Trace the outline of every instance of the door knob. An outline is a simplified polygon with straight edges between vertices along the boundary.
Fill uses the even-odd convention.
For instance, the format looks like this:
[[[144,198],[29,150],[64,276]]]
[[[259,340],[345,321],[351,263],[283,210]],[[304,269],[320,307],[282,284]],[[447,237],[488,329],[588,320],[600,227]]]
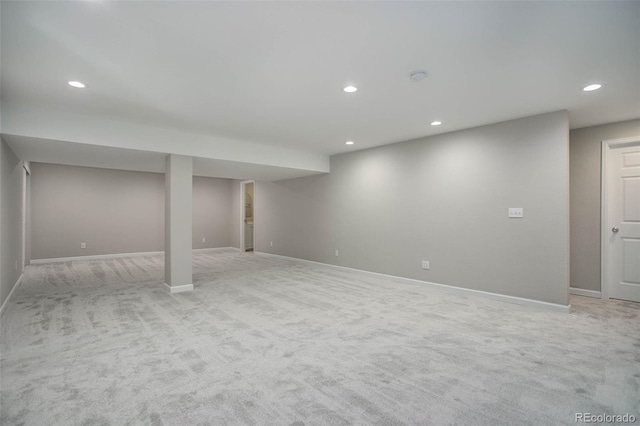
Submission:
[[[619,228],[618,227],[614,227],[610,230],[614,233],[615,233],[619,232]]]

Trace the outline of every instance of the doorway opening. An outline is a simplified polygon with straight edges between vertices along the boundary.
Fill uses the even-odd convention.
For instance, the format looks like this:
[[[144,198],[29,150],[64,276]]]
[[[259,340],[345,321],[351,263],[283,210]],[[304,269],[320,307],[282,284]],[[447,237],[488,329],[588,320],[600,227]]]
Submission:
[[[240,247],[242,252],[250,252],[254,251],[255,215],[255,181],[245,181],[241,183],[241,200],[242,204],[241,209],[241,238]]]

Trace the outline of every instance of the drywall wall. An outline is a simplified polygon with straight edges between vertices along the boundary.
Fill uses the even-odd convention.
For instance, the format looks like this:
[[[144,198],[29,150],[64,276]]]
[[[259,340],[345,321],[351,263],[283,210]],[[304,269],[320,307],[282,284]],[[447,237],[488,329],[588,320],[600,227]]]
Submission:
[[[231,232],[232,222],[231,211],[232,189],[233,181],[228,179],[218,179],[202,177],[193,177],[193,248],[231,247]],[[204,237],[206,242],[201,242]]]
[[[165,181],[164,174],[37,163],[31,163],[31,259],[41,259],[122,253],[164,251]],[[194,177],[193,248],[203,248],[229,246],[231,181],[224,179]],[[206,237],[206,243],[195,243]],[[81,242],[86,243],[86,249],[81,248]]]
[[[240,249],[241,229],[244,225],[242,216],[243,212],[242,206],[243,204],[243,198],[241,192],[241,180],[233,180],[231,186],[231,224],[229,233],[230,237],[230,246]]]
[[[245,221],[253,222],[254,210],[254,204],[253,200],[254,196],[254,182],[249,183],[245,184],[244,211]]]
[[[30,182],[31,178],[30,174],[25,174],[24,176],[26,179],[26,201],[25,199],[26,215],[25,244],[25,254],[24,265],[25,267],[30,264],[31,260],[31,186]]]
[[[135,252],[160,251],[164,249],[164,174],[37,163],[31,163],[31,203],[32,259],[39,259]],[[81,243],[86,243],[86,249],[81,248]]]
[[[193,290],[193,258],[192,254],[193,244],[193,157],[171,154],[166,156],[165,181],[165,253],[164,261],[165,267],[165,284],[171,293]]]
[[[333,242],[331,237],[333,232],[330,205],[333,201],[333,196],[330,192],[332,182],[329,177],[333,174],[318,175],[274,182],[256,182],[255,214],[254,223],[257,230],[254,241],[255,250],[333,264],[339,264],[339,258],[334,259],[332,252]]]
[[[22,255],[21,208],[22,204],[22,164],[5,141],[0,140],[0,184],[1,188],[0,203],[0,306],[3,304],[20,277],[22,269],[20,264]]]
[[[263,231],[257,233],[256,250],[340,265],[376,272],[564,305],[568,305],[569,243],[569,190],[568,115],[562,111],[331,157],[331,174],[276,182],[260,182],[256,189],[256,226]],[[507,217],[508,207],[524,207],[524,219],[511,219]],[[421,270],[421,260],[430,260],[431,270]]]
[[[196,156],[206,160],[218,160],[208,164],[217,164],[232,173],[238,168],[259,173],[264,176],[295,175],[326,172],[329,168],[329,159],[327,155],[307,150],[294,149],[197,133],[192,133],[164,127],[158,127],[110,119],[105,119],[95,115],[38,107],[32,105],[4,102],[3,107],[3,132],[14,136],[43,139],[109,147],[192,156]],[[247,168],[246,164],[254,164]]]
[[[601,167],[602,141],[640,135],[640,120],[628,121],[572,130],[570,134],[570,160],[571,240],[571,254],[570,258],[571,272],[571,286],[588,290],[601,291]]]

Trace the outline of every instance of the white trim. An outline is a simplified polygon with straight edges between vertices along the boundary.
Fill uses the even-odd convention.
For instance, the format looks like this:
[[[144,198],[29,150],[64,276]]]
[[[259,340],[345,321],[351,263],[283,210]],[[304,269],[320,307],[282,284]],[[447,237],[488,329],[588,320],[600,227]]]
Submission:
[[[226,246],[228,247],[224,247],[204,248],[194,249],[191,251],[196,252],[217,251],[221,251],[230,250],[239,251],[241,250],[235,247],[234,247]]]
[[[152,255],[164,255],[165,251],[156,251],[152,252],[123,253],[112,254],[96,255],[85,256],[67,257],[60,258],[38,259],[32,259],[31,262],[32,265],[38,264],[53,263],[70,261],[83,260],[92,260],[113,258],[124,257],[128,257]]]
[[[22,164],[23,167],[30,176],[31,174],[30,165],[29,161],[23,161]]]
[[[575,287],[570,287],[570,294],[596,298],[602,298],[602,294],[601,291],[599,291],[583,289]]]
[[[5,310],[5,309],[13,295],[15,291],[21,284],[23,280],[25,274],[21,274],[8,295],[4,302],[0,308],[0,317],[1,317]]]
[[[610,150],[620,145],[633,144],[640,141],[640,136],[632,136],[632,137],[604,140],[602,142],[601,167],[601,246],[601,299],[609,299],[609,287],[608,283],[609,269],[609,246],[608,242],[610,233],[609,230],[607,183],[607,172],[610,155],[609,154]]]
[[[470,293],[482,297],[488,298],[494,300],[526,306],[530,306],[540,308],[551,311],[566,313],[570,312],[570,305],[563,305],[541,301],[500,294],[454,286],[436,283],[414,279],[379,273],[336,265],[302,259],[286,256],[268,253],[258,252],[259,255],[273,256],[285,258],[297,261],[306,262],[341,269],[359,272],[398,280],[406,282],[423,284],[435,287],[452,292],[466,294]]]
[[[164,283],[165,287],[171,294],[184,292],[188,291],[192,291],[194,289],[194,285],[192,284],[188,284],[172,286],[166,283]]]
[[[57,258],[39,259],[30,260],[32,265],[61,262],[83,260],[94,260],[124,257],[133,257],[151,255],[164,255],[165,251],[155,251],[151,252],[120,253],[113,254],[95,255]],[[235,247],[218,247],[216,248],[209,248],[193,249],[194,252],[233,250],[240,250]]]

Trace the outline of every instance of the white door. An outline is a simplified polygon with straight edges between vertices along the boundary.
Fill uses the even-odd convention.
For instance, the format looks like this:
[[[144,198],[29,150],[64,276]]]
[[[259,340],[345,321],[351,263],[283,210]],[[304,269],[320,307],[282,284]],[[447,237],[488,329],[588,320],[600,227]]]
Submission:
[[[640,302],[640,137],[630,139],[611,141],[605,141],[603,148],[605,188],[604,198],[603,245],[605,256],[603,266],[603,290],[608,290],[608,297],[632,301]]]

